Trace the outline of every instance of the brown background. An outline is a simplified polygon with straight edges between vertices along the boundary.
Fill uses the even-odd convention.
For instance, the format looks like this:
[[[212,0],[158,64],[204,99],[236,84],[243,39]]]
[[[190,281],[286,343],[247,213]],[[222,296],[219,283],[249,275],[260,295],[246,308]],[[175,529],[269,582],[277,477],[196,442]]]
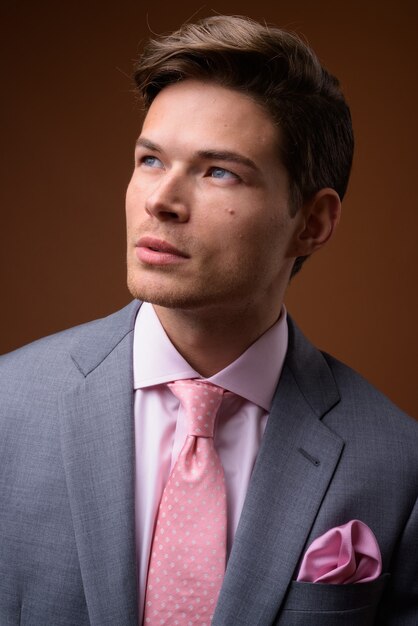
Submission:
[[[140,127],[140,117],[129,78],[141,41],[147,38],[149,29],[158,33],[172,29],[195,14],[202,17],[213,12],[248,15],[302,33],[325,64],[341,80],[352,110],[357,143],[354,167],[339,232],[327,248],[311,259],[291,286],[287,300],[288,309],[315,344],[353,366],[407,411],[418,416],[416,329],[417,309],[416,264],[417,256],[416,165],[417,127],[417,24],[415,2],[353,2],[294,0],[271,2],[215,1],[205,5],[187,0],[142,2],[89,2],[1,0],[2,161],[1,208],[1,353],[41,336],[111,312],[131,300],[125,284],[124,192],[132,169],[133,144]]]

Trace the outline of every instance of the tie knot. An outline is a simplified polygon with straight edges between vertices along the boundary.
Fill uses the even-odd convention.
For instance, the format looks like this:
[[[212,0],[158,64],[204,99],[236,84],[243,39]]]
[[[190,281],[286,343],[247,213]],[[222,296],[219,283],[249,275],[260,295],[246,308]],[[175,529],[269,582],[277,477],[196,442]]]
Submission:
[[[224,390],[217,386],[207,382],[193,379],[187,380],[179,380],[167,385],[180,401],[185,411],[187,422],[187,434],[202,437],[213,437],[215,419],[222,400]]]

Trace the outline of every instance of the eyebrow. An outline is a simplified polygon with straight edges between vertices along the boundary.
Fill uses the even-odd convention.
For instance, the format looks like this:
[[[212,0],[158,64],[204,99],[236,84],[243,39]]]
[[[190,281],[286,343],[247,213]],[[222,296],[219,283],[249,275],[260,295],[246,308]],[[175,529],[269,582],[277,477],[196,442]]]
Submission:
[[[160,147],[144,137],[139,137],[135,145],[137,147],[143,147],[150,150],[160,152],[162,151]]]
[[[258,172],[259,170],[255,163],[251,159],[233,151],[221,150],[204,149],[196,152],[196,154],[199,158],[207,160],[214,160],[226,162],[232,162],[246,166]],[[158,152],[163,152],[162,148],[157,144],[144,137],[139,137],[136,143],[136,147],[141,147]]]
[[[209,160],[213,160],[229,162],[234,162],[251,168],[256,171],[258,171],[256,164],[249,158],[237,153],[231,151],[217,150],[199,150],[197,153],[200,158]]]

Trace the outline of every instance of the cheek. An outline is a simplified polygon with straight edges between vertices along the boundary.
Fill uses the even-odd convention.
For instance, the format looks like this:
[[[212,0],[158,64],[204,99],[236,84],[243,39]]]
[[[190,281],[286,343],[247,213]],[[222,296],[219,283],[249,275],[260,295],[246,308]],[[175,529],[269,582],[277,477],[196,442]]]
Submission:
[[[260,212],[240,228],[237,229],[237,245],[241,249],[243,256],[253,260],[254,264],[258,265],[269,264],[273,259],[275,264],[281,261],[286,252],[287,242],[287,238],[289,234],[289,225],[286,219],[282,219],[279,215],[267,215]]]
[[[132,180],[131,180],[128,185],[125,196],[125,202],[126,212],[128,213],[132,205],[133,195],[133,185]]]
[[[126,213],[127,219],[133,218],[137,215],[140,210],[141,206],[141,195],[138,187],[132,180],[128,186],[125,199],[125,203]]]

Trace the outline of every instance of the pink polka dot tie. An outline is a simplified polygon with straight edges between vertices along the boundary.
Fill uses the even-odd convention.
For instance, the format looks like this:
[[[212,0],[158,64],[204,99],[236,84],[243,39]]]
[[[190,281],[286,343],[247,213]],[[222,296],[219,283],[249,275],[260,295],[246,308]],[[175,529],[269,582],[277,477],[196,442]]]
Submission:
[[[176,626],[210,626],[225,569],[226,551],[226,495],[223,469],[213,443],[214,424],[224,390],[212,384],[197,380],[180,380],[168,385],[180,401],[186,414],[187,424],[187,439],[165,487],[159,509],[151,553],[145,602],[144,625],[149,626],[163,625]]]

